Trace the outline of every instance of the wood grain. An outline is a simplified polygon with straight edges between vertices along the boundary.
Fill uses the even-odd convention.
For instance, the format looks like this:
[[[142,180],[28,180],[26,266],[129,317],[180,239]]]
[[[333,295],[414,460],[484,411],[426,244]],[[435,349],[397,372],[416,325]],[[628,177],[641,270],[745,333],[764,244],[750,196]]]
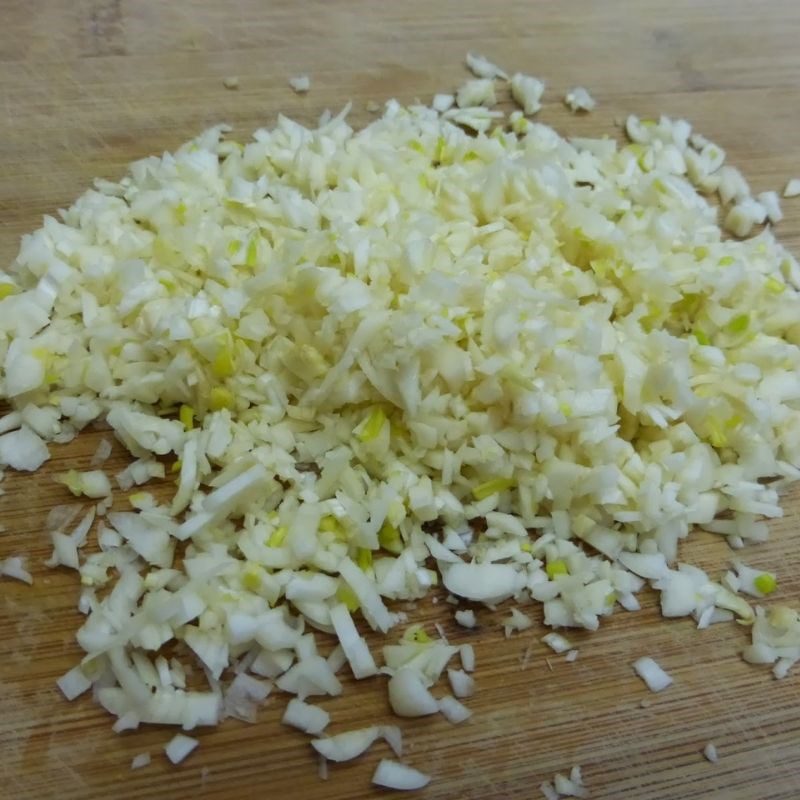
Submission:
[[[97,176],[118,176],[131,159],[174,147],[207,124],[228,120],[243,134],[285,112],[306,122],[353,99],[355,124],[368,121],[367,101],[424,99],[465,79],[462,58],[469,48],[548,80],[548,103],[539,118],[571,134],[611,132],[614,120],[628,113],[683,115],[725,148],[758,190],[780,189],[790,175],[800,175],[800,5],[794,0],[755,3],[742,0],[495,2],[448,0],[297,2],[171,0],[3,0],[0,14],[0,262],[10,262],[22,233],[37,226],[41,215],[69,203]],[[747,632],[731,625],[697,633],[688,621],[661,621],[650,597],[641,614],[619,614],[594,635],[575,635],[581,656],[570,665],[540,645],[541,629],[505,640],[496,624],[501,615],[480,611],[481,627],[473,632],[453,629],[449,606],[428,601],[411,610],[419,619],[441,621],[454,641],[474,643],[479,661],[473,720],[456,728],[437,718],[405,723],[409,763],[436,776],[422,797],[455,800],[537,797],[539,782],[580,763],[594,798],[754,800],[799,798],[797,677],[780,682],[739,660]],[[86,465],[104,431],[93,429],[57,452],[53,461],[37,476],[8,476],[0,502],[0,556],[29,554],[36,585],[0,583],[0,797],[19,798],[209,798],[277,796],[347,800],[376,796],[368,782],[381,748],[349,765],[334,766],[326,783],[320,780],[305,736],[280,726],[281,699],[273,696],[255,726],[230,721],[201,735],[201,747],[180,766],[171,767],[160,752],[172,732],[154,727],[121,736],[111,734],[111,720],[86,697],[66,704],[53,682],[78,659],[75,575],[42,566],[50,548],[43,530],[47,510],[68,498],[51,480],[55,470]],[[800,549],[795,531],[800,514],[800,492],[786,498],[787,517],[774,525],[771,541],[746,555],[752,564],[779,569],[781,601],[800,600]],[[333,732],[390,718],[382,680],[347,685],[343,697],[322,702],[334,715]],[[655,656],[675,678],[675,685],[660,696],[648,696],[629,665],[644,653]],[[724,543],[698,534],[682,555],[717,573],[731,557]],[[563,91],[577,83],[587,85],[600,103],[595,114],[570,117],[558,102]],[[787,201],[780,237],[800,251],[800,201]],[[309,72],[314,86],[308,96],[293,95],[285,80],[300,72]],[[146,750],[155,756],[150,767],[131,773],[130,758]],[[716,742],[722,760],[711,766],[699,754],[709,740]],[[241,89],[228,92],[221,81],[238,75]],[[122,450],[115,450],[111,471],[125,464]]]

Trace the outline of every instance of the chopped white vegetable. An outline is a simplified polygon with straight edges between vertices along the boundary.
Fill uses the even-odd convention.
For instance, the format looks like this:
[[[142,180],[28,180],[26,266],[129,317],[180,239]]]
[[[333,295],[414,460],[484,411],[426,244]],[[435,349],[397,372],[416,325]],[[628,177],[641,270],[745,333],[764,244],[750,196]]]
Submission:
[[[567,92],[564,99],[565,104],[574,112],[583,111],[590,111],[595,108],[596,102],[585,88],[579,86],[572,89]]]
[[[402,667],[390,678],[388,686],[389,700],[392,709],[397,716],[408,717],[424,716],[435,713],[439,710],[437,702],[428,690],[420,673],[409,667]]]
[[[328,760],[338,762],[350,760],[357,757],[367,750],[381,734],[380,729],[376,726],[345,732],[326,738],[312,740],[311,744],[318,753]]]
[[[717,763],[719,759],[718,752],[716,747],[713,743],[709,742],[705,747],[703,751],[703,755],[709,762],[713,763]]]
[[[791,178],[787,183],[784,189],[783,194],[784,198],[790,198],[800,196],[800,179],[796,178]]]
[[[589,796],[589,792],[582,784],[582,779],[579,768],[573,768],[569,778],[559,773],[554,776],[553,783],[555,790],[560,796],[569,797],[585,798]]]
[[[49,452],[43,440],[32,430],[28,426],[23,426],[18,430],[7,433],[0,436],[0,467],[8,466],[14,469],[24,471],[36,471],[49,457]]]
[[[111,455],[113,450],[111,441],[106,438],[102,438],[99,442],[90,462],[92,467],[98,467],[107,461]]]
[[[451,94],[437,94],[433,97],[432,104],[432,108],[438,112],[442,113],[452,108],[455,103],[455,96]]]
[[[550,782],[542,782],[539,787],[541,793],[545,800],[559,800],[559,794]]]
[[[173,764],[177,764],[184,760],[199,744],[198,740],[183,734],[176,734],[165,747],[165,752],[168,758]]]
[[[133,770],[142,768],[148,766],[151,762],[151,757],[148,752],[144,752],[134,756],[131,762],[131,769]]]
[[[112,490],[110,481],[103,471],[99,470],[80,472],[72,469],[64,473],[60,473],[55,476],[56,481],[63,484],[75,496],[84,496],[96,499],[108,497]]]
[[[465,60],[468,68],[476,77],[487,79],[501,78],[507,80],[508,76],[501,68],[491,62],[483,56],[469,51]]]
[[[454,724],[460,723],[469,718],[472,714],[470,710],[451,695],[446,695],[438,700],[439,710],[448,721]]]
[[[463,609],[461,610],[457,610],[454,615],[455,621],[461,626],[467,628],[474,628],[476,625],[476,617],[474,611],[470,609]]]
[[[330,609],[330,619],[345,655],[351,667],[354,677],[361,679],[377,673],[377,668],[364,638],[359,635],[346,606],[342,604],[338,604]]]
[[[529,617],[516,608],[512,608],[510,612],[510,616],[502,620],[506,638],[508,638],[513,632],[525,630],[533,626],[533,622]]]
[[[512,96],[515,101],[520,107],[526,115],[533,115],[541,109],[541,99],[544,92],[545,86],[543,82],[537,78],[519,73],[516,73],[511,79],[510,84]]]
[[[473,672],[475,668],[475,657],[473,645],[466,644],[461,646],[459,649],[460,657],[463,669],[467,672]]]
[[[292,698],[289,702],[282,718],[282,723],[298,728],[309,734],[318,735],[326,728],[330,721],[330,714],[320,707],[308,704],[296,698]]]
[[[289,80],[289,84],[294,91],[299,94],[305,93],[309,91],[311,84],[310,78],[306,75],[302,75],[292,76]]]
[[[643,657],[634,662],[633,667],[636,673],[645,683],[652,692],[660,692],[672,684],[673,680],[652,658],[647,657]]]
[[[400,790],[414,790],[422,788],[430,782],[430,776],[406,765],[382,758],[372,777],[372,783],[383,787]]]
[[[440,582],[453,602],[540,602],[547,626],[595,630],[618,606],[631,611],[646,580],[658,584],[664,615],[691,614],[700,627],[736,617],[754,626],[744,657],[785,677],[800,657],[797,615],[786,609],[754,610],[739,592],[768,596],[775,576],[738,567],[719,584],[677,562],[678,545],[697,525],[723,536],[735,548],[767,538],[766,519],[781,516],[778,490],[800,477],[798,317],[800,266],[767,227],[743,242],[724,237],[708,193],[718,193],[726,226],[742,237],[781,211],[770,192],[754,198],[743,175],[684,120],[627,120],[628,146],[607,138],[565,140],[549,127],[494,109],[494,76],[477,78],[433,109],[388,101],[381,117],[356,133],[346,120],[349,107],[309,128],[283,116],[244,145],[230,140],[225,125],[209,129],[174,153],[138,160],[120,182],[99,181],[73,205],[26,238],[0,287],[0,399],[12,408],[0,421],[0,469],[34,470],[49,457],[48,444],[68,441],[93,421],[105,421],[136,460],[116,477],[125,490],[168,475],[178,482],[174,497],[163,503],[161,491],[133,493],[128,511],[111,512],[102,478],[78,478],[81,494],[104,494],[77,523],[62,509],[48,523],[56,563],[80,570],[82,624],[77,633],[98,701],[117,718],[116,731],[151,722],[193,728],[233,716],[250,721],[273,684],[301,700],[343,692],[336,672],[346,661],[360,678],[375,673],[376,665],[357,625],[385,634]],[[408,715],[432,714],[440,707],[430,690],[457,651],[465,669],[449,675],[456,696],[472,692],[473,649],[434,641],[418,628],[383,650],[392,707]],[[541,107],[542,81],[515,74],[511,94],[529,115]],[[341,647],[324,659],[312,630],[338,635]],[[475,55],[471,67],[487,74],[497,68]],[[97,549],[85,547],[98,514]],[[586,109],[592,101],[575,91],[574,107]],[[3,566],[25,580],[21,562]]]
[[[767,218],[771,223],[776,224],[783,220],[783,215],[778,194],[774,191],[758,193],[757,200],[765,210]]]
[[[459,670],[449,669],[447,672],[449,681],[454,694],[458,698],[463,698],[471,696],[474,692],[475,682],[473,677],[463,670]]]
[[[8,577],[32,585],[33,581],[32,575],[25,567],[25,557],[17,556],[12,556],[0,561],[0,575]]]
[[[555,653],[564,653],[572,649],[571,643],[564,637],[560,634],[553,632],[545,635],[541,640],[550,647]]]
[[[477,79],[469,81],[460,88],[456,94],[456,103],[459,108],[471,108],[477,106],[490,106],[495,104],[496,99],[493,81],[489,79]]]
[[[73,700],[91,688],[92,682],[85,674],[80,665],[77,665],[57,680],[57,685],[68,701]]]
[[[223,80],[223,84],[225,88],[231,90],[235,90],[239,88],[240,82],[238,76],[226,76]]]
[[[402,757],[403,751],[403,738],[401,729],[395,725],[383,725],[378,727],[381,735],[397,757]]]

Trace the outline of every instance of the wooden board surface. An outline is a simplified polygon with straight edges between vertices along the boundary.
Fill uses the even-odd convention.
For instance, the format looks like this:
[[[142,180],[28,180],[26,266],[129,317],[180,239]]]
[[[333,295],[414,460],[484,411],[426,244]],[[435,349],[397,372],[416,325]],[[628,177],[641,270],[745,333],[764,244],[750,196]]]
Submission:
[[[614,120],[628,113],[682,115],[727,149],[758,191],[781,188],[787,178],[800,173],[800,3],[690,0],[591,2],[427,2],[144,0],[3,0],[0,11],[0,264],[13,258],[20,234],[38,226],[41,215],[69,203],[97,176],[118,177],[131,159],[172,148],[211,122],[228,121],[241,133],[272,122],[280,110],[309,123],[323,110],[354,100],[354,123],[367,122],[366,101],[429,99],[436,90],[453,88],[466,77],[461,61],[468,48],[484,52],[510,69],[545,77],[549,90],[541,119],[570,134],[611,133]],[[733,625],[698,633],[688,621],[661,621],[649,596],[641,614],[618,614],[596,634],[576,634],[581,656],[571,665],[545,651],[538,627],[505,641],[497,624],[502,613],[480,612],[481,627],[473,632],[453,629],[449,606],[425,602],[412,612],[421,619],[440,620],[455,642],[473,642],[479,662],[473,720],[457,728],[438,718],[404,723],[409,762],[436,777],[420,797],[445,799],[536,798],[540,781],[580,763],[594,798],[760,800],[800,798],[798,677],[779,682],[738,658],[747,632]],[[32,798],[362,798],[376,796],[368,781],[382,747],[349,765],[333,766],[327,782],[319,781],[307,738],[278,724],[284,702],[273,696],[254,727],[231,721],[201,735],[201,747],[177,768],[167,764],[161,750],[172,732],[154,727],[116,737],[109,717],[86,697],[68,705],[53,682],[79,658],[76,575],[43,567],[49,548],[43,522],[51,506],[68,498],[49,477],[57,469],[86,466],[103,432],[89,430],[34,477],[10,475],[0,502],[0,555],[29,554],[36,585],[0,584],[0,797]],[[800,492],[793,493],[769,543],[745,554],[751,564],[779,571],[781,601],[800,601]],[[333,732],[390,718],[382,680],[348,683],[343,697],[322,703],[334,716]],[[655,656],[675,677],[675,685],[658,697],[649,695],[632,672],[630,662],[644,654]],[[731,557],[725,544],[700,534],[684,550],[683,556],[717,573]],[[595,114],[572,117],[558,104],[563,91],[576,83],[587,85],[600,103]],[[800,252],[800,200],[787,201],[780,237]],[[302,71],[312,76],[312,91],[304,98],[291,93],[285,80]],[[150,767],[131,773],[130,758],[146,750],[154,756]],[[719,764],[708,764],[699,753],[713,739],[720,752]],[[225,90],[223,77],[238,75],[239,91]],[[116,450],[111,470],[125,462]]]

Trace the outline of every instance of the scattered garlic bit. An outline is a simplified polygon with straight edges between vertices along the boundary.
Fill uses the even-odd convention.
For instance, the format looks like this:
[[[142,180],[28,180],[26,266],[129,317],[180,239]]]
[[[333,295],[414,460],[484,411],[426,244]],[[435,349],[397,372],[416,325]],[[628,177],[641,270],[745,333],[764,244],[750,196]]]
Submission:
[[[471,109],[480,106],[493,106],[496,102],[496,98],[493,81],[488,79],[477,79],[468,81],[457,90],[456,97],[456,103],[458,107],[462,109],[467,108]]]
[[[584,111],[588,112],[595,108],[596,102],[585,88],[581,87],[575,87],[567,92],[564,99],[565,104],[574,112]]]
[[[371,726],[371,727],[345,732],[326,738],[312,740],[311,744],[314,749],[327,760],[338,762],[352,760],[364,752],[382,735],[379,726]]]
[[[475,657],[473,645],[465,644],[460,647],[459,650],[462,666],[465,672],[473,672],[475,668]]]
[[[510,84],[512,96],[514,100],[522,109],[526,115],[532,115],[538,112],[541,108],[541,99],[544,92],[545,86],[544,82],[534,77],[520,73],[516,73],[511,79]]]
[[[794,609],[784,606],[774,606],[768,610],[756,608],[754,621],[751,629],[752,643],[742,653],[744,660],[753,664],[773,664],[773,675],[779,679],[785,678],[793,666],[800,658],[800,616]]]
[[[791,178],[787,183],[784,189],[783,194],[784,198],[792,198],[800,195],[800,179],[796,178]]]
[[[733,592],[741,592],[757,598],[763,598],[776,591],[778,584],[775,573],[756,569],[748,566],[736,560],[733,564],[733,571],[728,571],[721,581],[726,588]]]
[[[468,719],[473,714],[470,710],[456,699],[449,695],[445,695],[438,702],[439,710],[448,721],[454,724],[458,724]]]
[[[330,721],[330,714],[318,706],[311,705],[297,698],[292,698],[289,702],[282,718],[281,723],[295,727],[309,734],[318,735],[326,728]]]
[[[508,75],[499,67],[481,55],[469,52],[466,57],[465,61],[468,68],[476,77],[487,79],[501,78],[508,81]]]
[[[746,197],[731,206],[724,219],[724,225],[727,230],[741,238],[749,236],[753,228],[758,225],[763,224],[767,216],[767,211],[765,207],[752,197]]]
[[[452,108],[455,102],[455,96],[451,94],[436,94],[433,99],[432,104],[433,109],[440,113],[442,113]]]
[[[238,89],[240,84],[238,76],[228,76],[223,79],[223,85],[226,89],[230,90],[234,90]]]
[[[403,737],[401,729],[395,725],[383,725],[379,727],[380,734],[392,750],[397,757],[402,757],[403,751]]]
[[[99,442],[94,454],[93,455],[90,464],[93,468],[101,466],[111,455],[113,450],[111,441],[106,438],[102,438]]]
[[[572,647],[571,643],[562,635],[554,632],[551,632],[542,637],[542,642],[546,644],[555,652],[560,654],[569,651]]]
[[[0,575],[7,577],[32,585],[33,581],[32,575],[25,567],[26,558],[21,556],[12,556],[0,561]]]
[[[647,657],[643,657],[634,662],[633,667],[636,673],[645,683],[652,692],[659,692],[670,686],[673,682],[672,678],[651,658]]]
[[[516,608],[512,608],[510,612],[510,616],[503,621],[503,625],[506,639],[509,638],[512,633],[530,628],[533,624],[532,620],[525,614]]]
[[[570,797],[585,798],[589,796],[588,790],[584,787],[582,779],[581,768],[577,766],[572,768],[569,778],[559,773],[554,776],[553,783],[555,790],[559,796],[566,797]]]
[[[565,662],[573,662],[577,660],[579,651],[576,649],[571,649],[565,657]]]
[[[548,782],[542,782],[539,787],[541,793],[546,800],[559,800],[559,794],[553,787],[552,783]]]
[[[112,493],[111,483],[103,471],[99,470],[80,472],[76,470],[68,470],[67,472],[59,473],[55,476],[55,481],[67,487],[74,496],[84,496],[95,499],[108,497]]]
[[[438,711],[438,704],[426,685],[426,680],[420,672],[412,668],[404,667],[397,670],[390,679],[388,685],[388,693],[390,706],[395,714],[402,717],[415,717],[433,714]]]
[[[142,768],[148,766],[151,762],[151,757],[148,751],[135,755],[131,763],[131,769],[134,770]]]
[[[447,672],[449,681],[454,695],[458,698],[465,698],[474,695],[475,683],[475,679],[464,670],[459,670],[449,669]]]
[[[776,224],[783,220],[783,213],[780,204],[780,200],[777,192],[773,191],[761,192],[757,197],[758,201],[766,211],[767,218],[771,223]]]
[[[474,628],[476,625],[476,615],[472,609],[464,609],[455,611],[455,621],[461,626],[467,628]]]
[[[487,133],[495,122],[503,116],[502,112],[483,107],[470,107],[468,108],[452,108],[443,114],[443,119],[447,121],[479,133]]]
[[[88,678],[80,665],[77,665],[62,676],[56,682],[58,687],[64,695],[67,700],[72,701],[92,687],[92,681]]]
[[[371,100],[366,103],[365,107],[368,112],[372,113],[376,113],[380,111],[381,105],[375,101]]]
[[[718,752],[716,747],[713,743],[709,742],[705,747],[703,751],[703,755],[709,762],[713,763],[717,763],[719,759]]]
[[[300,94],[308,92],[311,85],[310,78],[306,75],[298,75],[290,78],[288,82],[290,86],[296,93]]]
[[[372,783],[383,787],[400,790],[414,790],[422,788],[430,782],[430,776],[406,765],[382,758],[372,777]]]
[[[724,165],[718,169],[717,175],[719,179],[719,183],[717,191],[722,204],[726,205],[737,202],[743,201],[751,197],[751,192],[750,187],[740,170],[735,167],[728,165]]]
[[[165,752],[168,758],[173,764],[177,764],[184,760],[199,744],[198,740],[180,733],[175,735],[165,747]]]

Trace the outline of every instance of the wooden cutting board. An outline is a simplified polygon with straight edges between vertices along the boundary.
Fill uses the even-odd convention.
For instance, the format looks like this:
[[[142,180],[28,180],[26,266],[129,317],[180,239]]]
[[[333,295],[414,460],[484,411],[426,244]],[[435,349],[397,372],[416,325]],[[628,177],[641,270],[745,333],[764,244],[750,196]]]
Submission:
[[[9,264],[21,234],[38,226],[42,214],[68,204],[97,176],[118,177],[131,159],[171,149],[210,123],[227,120],[243,135],[284,112],[306,123],[352,99],[354,124],[368,121],[367,101],[429,99],[435,91],[455,88],[466,76],[462,64],[467,49],[482,51],[509,69],[545,77],[549,92],[540,119],[574,135],[611,133],[624,114],[684,116],[725,148],[758,191],[782,188],[787,178],[800,175],[800,7],[796,0],[770,2],[674,0],[594,2],[370,2],[355,0],[284,2],[189,0],[5,0],[0,7],[0,259]],[[569,664],[543,647],[539,612],[535,629],[505,640],[497,623],[503,614],[481,611],[476,631],[455,630],[449,605],[427,601],[411,611],[412,618],[441,622],[452,641],[474,643],[478,664],[473,720],[457,728],[440,719],[403,722],[409,763],[435,776],[421,797],[454,800],[538,798],[538,783],[580,763],[593,798],[757,800],[800,798],[798,676],[775,682],[768,670],[748,666],[738,657],[748,631],[731,624],[698,633],[689,621],[662,621],[648,596],[641,614],[618,614],[596,634],[575,634],[579,660]],[[0,798],[214,798],[287,797],[352,799],[378,796],[368,782],[383,746],[349,765],[333,766],[327,781],[321,781],[306,737],[279,724],[284,700],[273,695],[255,726],[232,721],[200,735],[201,747],[177,768],[168,764],[161,749],[173,732],[152,727],[120,736],[111,733],[111,719],[86,697],[67,704],[53,682],[79,659],[76,574],[43,567],[49,548],[43,525],[49,508],[68,497],[51,479],[57,469],[86,467],[103,432],[95,429],[56,451],[54,460],[38,475],[9,475],[0,502],[0,557],[28,554],[36,584],[0,583]],[[781,602],[800,602],[800,492],[793,492],[768,544],[745,552],[747,562],[779,572]],[[333,732],[390,719],[383,680],[346,683],[344,696],[322,703],[334,716]],[[725,544],[699,533],[682,554],[717,575],[732,557]],[[653,655],[675,678],[674,686],[658,696],[647,693],[630,666],[641,655]],[[573,117],[559,103],[566,88],[586,84],[600,103],[592,115]],[[779,236],[800,253],[800,199],[787,202]],[[302,98],[287,88],[287,77],[308,72],[313,88]],[[149,750],[152,765],[131,773],[130,758]],[[710,740],[718,746],[720,763],[706,763],[700,752]],[[115,473],[126,461],[117,449],[108,469]],[[224,77],[239,76],[239,90],[224,89]]]

